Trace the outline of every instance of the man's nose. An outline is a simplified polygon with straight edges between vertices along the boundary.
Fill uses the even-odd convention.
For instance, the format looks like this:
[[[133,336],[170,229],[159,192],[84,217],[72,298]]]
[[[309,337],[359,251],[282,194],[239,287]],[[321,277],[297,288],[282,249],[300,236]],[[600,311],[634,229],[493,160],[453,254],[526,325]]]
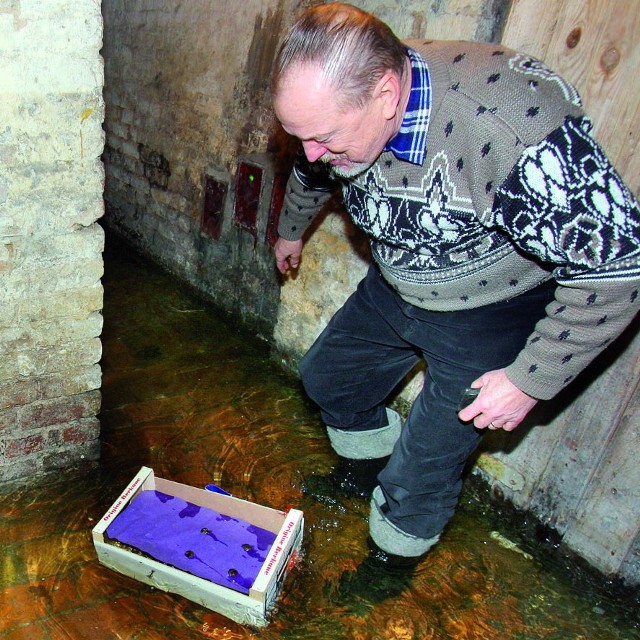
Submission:
[[[317,160],[322,156],[328,151],[326,147],[321,144],[317,142],[312,140],[303,141],[303,148],[306,156],[309,162],[313,162]]]

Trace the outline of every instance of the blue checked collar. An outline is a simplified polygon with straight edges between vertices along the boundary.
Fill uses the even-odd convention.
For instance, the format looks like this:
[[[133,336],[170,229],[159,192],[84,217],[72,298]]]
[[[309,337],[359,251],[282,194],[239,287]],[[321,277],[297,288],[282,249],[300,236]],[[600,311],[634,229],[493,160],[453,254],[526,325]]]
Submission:
[[[407,106],[401,126],[397,134],[385,145],[385,151],[390,151],[399,159],[420,165],[424,162],[426,151],[426,141],[431,109],[431,83],[427,65],[417,52],[407,47],[407,54],[410,58],[412,77],[410,94]]]

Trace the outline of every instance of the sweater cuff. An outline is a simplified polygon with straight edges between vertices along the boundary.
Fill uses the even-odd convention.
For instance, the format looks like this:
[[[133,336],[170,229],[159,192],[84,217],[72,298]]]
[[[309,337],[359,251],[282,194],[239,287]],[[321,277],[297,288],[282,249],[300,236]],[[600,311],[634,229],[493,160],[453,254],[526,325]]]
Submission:
[[[505,368],[505,373],[508,379],[519,389],[528,395],[538,400],[548,400],[552,398],[565,386],[570,382],[572,378],[563,384],[558,384],[558,380],[550,375],[531,375],[530,367],[519,358],[512,364]]]

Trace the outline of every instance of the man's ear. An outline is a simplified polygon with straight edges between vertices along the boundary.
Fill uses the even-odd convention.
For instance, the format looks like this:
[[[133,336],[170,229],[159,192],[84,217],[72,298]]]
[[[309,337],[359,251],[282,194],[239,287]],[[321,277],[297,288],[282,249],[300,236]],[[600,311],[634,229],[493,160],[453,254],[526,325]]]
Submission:
[[[382,101],[382,112],[385,119],[390,120],[396,117],[401,95],[401,81],[397,74],[390,70],[381,77],[376,86],[374,93],[375,96]]]

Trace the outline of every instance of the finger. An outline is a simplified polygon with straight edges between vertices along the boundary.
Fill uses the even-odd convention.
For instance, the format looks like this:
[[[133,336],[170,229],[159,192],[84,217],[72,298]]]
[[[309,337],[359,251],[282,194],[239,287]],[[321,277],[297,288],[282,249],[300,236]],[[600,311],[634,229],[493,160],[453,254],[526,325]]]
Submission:
[[[502,429],[509,432],[514,430],[518,426],[519,422],[509,422],[502,425]]]
[[[482,418],[478,415],[478,419],[474,420],[474,426],[479,429],[497,430],[502,428],[502,425],[497,422],[497,420],[491,421],[487,421],[486,417]],[[480,425],[478,422],[479,419]]]

